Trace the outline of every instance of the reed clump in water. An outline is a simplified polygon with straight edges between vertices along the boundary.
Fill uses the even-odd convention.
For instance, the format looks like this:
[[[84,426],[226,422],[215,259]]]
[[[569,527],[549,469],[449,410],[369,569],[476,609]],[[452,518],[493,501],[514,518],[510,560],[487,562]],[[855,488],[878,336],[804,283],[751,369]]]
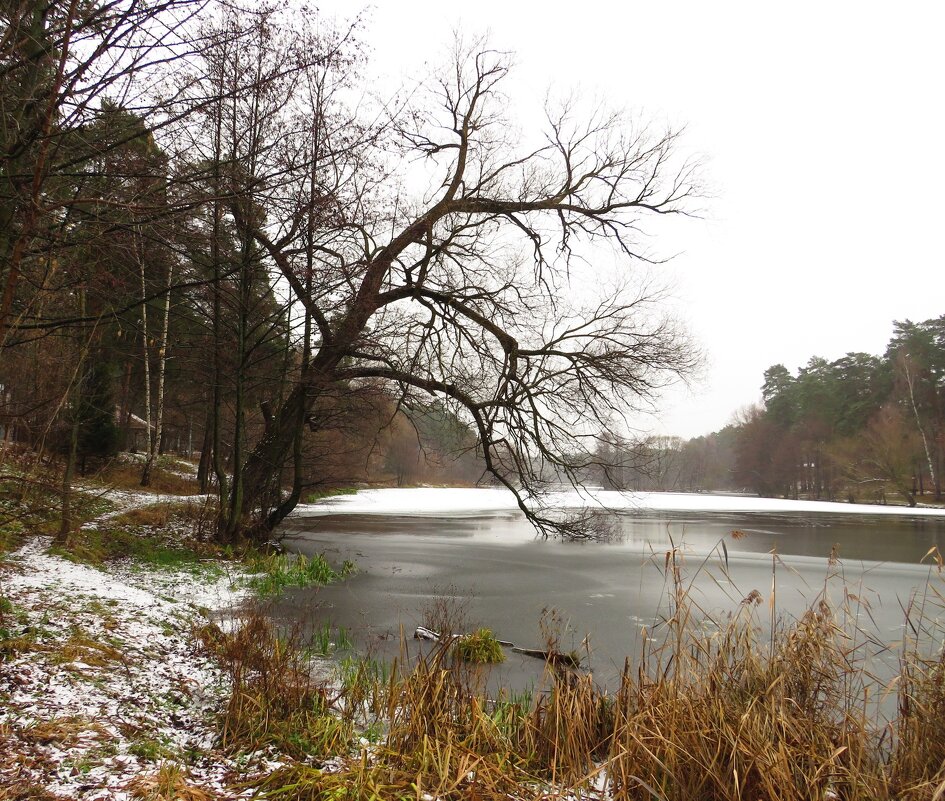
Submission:
[[[711,635],[693,622],[687,598],[679,597],[663,643],[638,667],[635,675],[625,672],[615,705],[614,736],[607,763],[615,797],[633,799],[659,797],[669,799],[775,799],[883,798],[887,791],[878,740],[865,717],[851,659],[850,642],[824,601],[791,624],[778,624],[767,642],[760,642],[751,610],[752,597],[727,624]]]
[[[907,627],[908,644],[903,653],[898,680],[898,711],[894,722],[895,745],[888,763],[889,780],[901,799],[945,799],[945,652],[940,621],[945,600],[936,590],[932,605],[937,621],[930,623],[931,614],[924,604],[917,613],[914,606],[910,607],[908,618],[915,624]],[[937,651],[923,653],[920,642],[930,637],[937,643]]]
[[[445,641],[407,670],[404,662],[368,693],[383,700],[384,738],[351,757],[350,743],[326,739],[321,756],[348,753],[341,770],[324,771],[310,765],[291,764],[268,777],[262,789],[273,799],[437,797],[443,799],[531,798],[579,787],[586,796],[632,801],[855,801],[938,801],[945,796],[945,665],[936,615],[945,610],[945,600],[930,583],[929,597],[907,608],[907,637],[900,647],[898,677],[882,683],[870,672],[869,649],[882,655],[884,646],[857,626],[856,595],[844,593],[845,604],[834,608],[826,591],[797,619],[776,619],[755,590],[724,621],[710,619],[696,604],[682,579],[681,558],[674,550],[665,559],[670,584],[670,608],[660,626],[645,634],[646,650],[637,663],[626,665],[617,691],[607,695],[585,673],[549,662],[543,686],[529,697],[485,698],[479,668],[456,659]],[[883,698],[896,702],[893,720],[882,718]]]
[[[501,663],[506,658],[500,644],[490,629],[481,628],[474,632],[460,637],[454,643],[455,656],[463,661],[480,664],[490,664]]]
[[[353,733],[349,722],[331,712],[329,690],[312,674],[301,639],[296,631],[283,637],[260,610],[252,610],[242,619],[241,625],[230,634],[210,623],[196,633],[205,648],[225,667],[230,683],[229,700],[220,720],[220,745],[233,752],[252,752],[271,747],[298,760],[347,750]]]

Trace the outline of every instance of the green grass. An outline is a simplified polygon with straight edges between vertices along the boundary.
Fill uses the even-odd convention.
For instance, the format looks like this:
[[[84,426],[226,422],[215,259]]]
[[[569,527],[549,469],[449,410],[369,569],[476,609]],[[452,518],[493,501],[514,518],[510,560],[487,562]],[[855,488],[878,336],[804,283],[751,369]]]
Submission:
[[[217,546],[188,537],[181,540],[168,537],[165,532],[170,524],[189,524],[200,511],[188,504],[157,504],[125,512],[106,521],[96,528],[83,528],[72,532],[65,543],[55,545],[49,552],[76,563],[98,566],[121,559],[132,560],[140,569],[178,571],[186,571],[206,580],[218,579],[222,570],[218,565],[206,562],[207,558],[220,558],[223,554]]]
[[[346,692],[353,690],[357,685],[366,686],[370,684],[386,685],[391,678],[392,670],[390,663],[369,657],[349,656],[341,660],[338,667],[338,672],[342,685]]]
[[[491,630],[485,628],[481,628],[474,632],[463,636],[456,640],[454,647],[454,653],[460,659],[466,662],[484,664],[502,663],[506,658],[501,646]]]
[[[350,718],[359,717],[363,719],[373,717],[376,721],[387,713],[386,693],[392,679],[394,668],[389,662],[369,657],[350,655],[341,659],[337,667],[337,676],[342,688],[342,694],[345,699],[345,714]]]
[[[167,759],[176,759],[179,755],[165,742],[144,736],[142,736],[132,742],[129,746],[128,751],[133,755],[143,760],[151,762],[156,762]]]
[[[346,651],[351,649],[353,644],[346,630],[342,627],[335,628],[328,622],[313,631],[307,651],[316,656],[327,657],[339,651]]]
[[[14,550],[22,545],[25,537],[32,534],[53,534],[57,532],[61,517],[61,495],[59,489],[59,478],[47,472],[35,475],[12,469],[9,464],[0,465],[0,472],[5,476],[0,482],[0,555]],[[79,525],[115,508],[110,501],[92,494],[75,491],[71,502],[74,524]]]
[[[277,596],[289,588],[302,588],[315,585],[324,585],[351,575],[355,569],[354,564],[347,560],[337,572],[320,553],[310,558],[301,554],[297,555],[276,554],[264,555],[251,555],[248,561],[249,569],[256,574],[249,579],[248,586],[260,596],[264,598]]]
[[[76,563],[98,565],[121,559],[131,559],[150,567],[176,570],[194,566],[201,558],[200,554],[185,546],[170,545],[153,536],[144,535],[128,528],[117,527],[109,529],[84,529],[74,534],[67,544],[50,548],[50,553]]]
[[[355,488],[338,488],[322,490],[310,493],[305,496],[305,503],[312,504],[317,503],[323,500],[333,497],[352,495],[356,494],[359,490]]]
[[[24,611],[19,609],[7,598],[0,596],[0,662],[12,658],[15,654],[28,648],[35,639],[36,635],[34,631],[27,631],[21,634],[30,621]]]

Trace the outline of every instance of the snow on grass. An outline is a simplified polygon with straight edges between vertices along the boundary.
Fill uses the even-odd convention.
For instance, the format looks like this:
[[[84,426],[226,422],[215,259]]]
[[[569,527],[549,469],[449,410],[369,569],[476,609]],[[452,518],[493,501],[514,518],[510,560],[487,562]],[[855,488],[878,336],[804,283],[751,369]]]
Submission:
[[[198,471],[198,464],[191,460],[172,454],[164,454],[157,457],[156,466],[163,471],[174,474],[180,477],[190,479],[196,479]],[[147,453],[138,453],[122,452],[115,457],[115,461],[120,464],[127,464],[143,466],[147,459]]]
[[[86,488],[84,492],[95,497],[109,502],[112,508],[108,511],[85,523],[81,528],[88,529],[93,529],[99,525],[132,510],[150,506],[168,504],[179,505],[186,504],[196,506],[204,505],[214,500],[216,496],[207,494],[201,495],[187,495],[159,494],[142,490],[138,491],[109,488],[98,491]]]
[[[242,594],[222,566],[207,564],[202,576],[192,571],[137,570],[127,561],[102,571],[48,554],[49,538],[35,538],[9,557],[0,574],[0,592],[13,606],[12,632],[19,644],[12,657],[0,665],[0,786],[33,785],[55,795],[82,800],[131,798],[129,781],[157,771],[163,761],[186,764],[189,781],[219,798],[237,797],[223,789],[234,765],[213,750],[213,716],[228,695],[224,675],[211,659],[195,651],[190,631],[206,610],[233,607]]]
[[[945,516],[945,509],[933,508],[855,504],[806,500],[795,500],[724,494],[652,492],[618,492],[589,488],[581,491],[571,490],[550,493],[543,499],[546,504],[562,509],[585,508],[601,508],[622,511],[694,511],[780,513],[907,515],[912,516]],[[518,509],[514,496],[507,489],[477,488],[410,488],[365,490],[352,495],[344,495],[325,499],[317,503],[300,505],[295,515],[342,514],[365,514],[417,516],[474,515],[485,512],[512,511]]]

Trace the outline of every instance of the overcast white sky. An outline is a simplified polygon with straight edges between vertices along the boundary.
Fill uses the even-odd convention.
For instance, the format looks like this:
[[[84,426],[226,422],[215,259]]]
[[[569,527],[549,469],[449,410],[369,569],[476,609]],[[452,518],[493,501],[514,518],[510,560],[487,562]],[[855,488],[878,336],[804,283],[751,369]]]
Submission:
[[[779,4],[752,2],[521,2],[490,0],[461,4],[423,0],[378,0],[371,6],[343,0],[323,0],[321,10],[344,19],[367,7],[365,38],[373,51],[370,70],[386,82],[414,76],[428,64],[439,64],[456,28],[472,33],[489,32],[493,46],[515,52],[517,79],[511,91],[526,100],[543,97],[547,87],[573,87],[686,129],[683,149],[706,158],[705,178],[713,194],[705,217],[657,245],[663,254],[680,253],[663,271],[673,285],[677,312],[709,355],[704,380],[691,391],[671,393],[655,428],[689,437],[723,427],[736,409],[759,399],[763,370],[779,361],[793,371],[815,354],[831,360],[853,350],[882,353],[895,319],[925,319],[945,313],[941,235],[945,228],[945,3],[796,2]]]

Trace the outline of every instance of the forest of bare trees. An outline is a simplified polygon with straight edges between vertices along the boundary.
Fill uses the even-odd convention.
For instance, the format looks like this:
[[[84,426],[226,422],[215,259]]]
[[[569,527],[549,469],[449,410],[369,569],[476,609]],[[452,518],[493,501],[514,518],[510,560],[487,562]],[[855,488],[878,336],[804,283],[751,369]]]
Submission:
[[[635,278],[634,266],[656,258],[640,245],[639,231],[648,218],[692,212],[699,189],[693,165],[676,157],[676,133],[654,130],[609,109],[571,101],[549,102],[542,130],[518,131],[505,94],[510,58],[479,40],[455,42],[451,59],[403,94],[379,98],[365,79],[367,59],[356,22],[333,27],[304,7],[238,7],[193,0],[5,2],[0,54],[2,125],[0,132],[0,421],[3,444],[61,472],[63,532],[69,530],[69,491],[79,472],[97,469],[121,448],[139,450],[145,486],[161,450],[199,455],[199,483],[219,496],[218,537],[265,537],[311,489],[381,475],[395,484],[425,480],[429,463],[448,465],[450,480],[470,483],[486,478],[514,490],[523,505],[549,479],[575,479],[601,464],[601,444],[621,435],[626,415],[696,363],[697,353],[658,307],[659,293]],[[529,512],[539,526],[552,524],[533,506]]]

